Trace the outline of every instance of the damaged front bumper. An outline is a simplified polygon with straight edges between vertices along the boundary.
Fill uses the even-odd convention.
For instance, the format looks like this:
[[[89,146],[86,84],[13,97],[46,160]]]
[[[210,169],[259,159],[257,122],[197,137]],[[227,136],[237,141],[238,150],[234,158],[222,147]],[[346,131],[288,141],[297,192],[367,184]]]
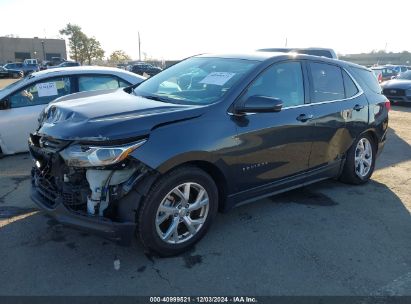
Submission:
[[[32,134],[29,143],[29,149],[35,164],[31,173],[32,180],[31,199],[42,209],[61,223],[89,232],[98,234],[108,239],[118,242],[123,245],[129,245],[136,230],[136,213],[141,200],[150,185],[150,181],[154,179],[155,171],[134,159],[127,159],[113,166],[89,168],[77,168],[66,165],[59,152],[71,144],[70,142],[61,141]]]
[[[95,233],[113,241],[117,241],[121,244],[126,245],[130,244],[134,234],[136,226],[135,222],[117,222],[101,217],[90,216],[83,213],[75,213],[67,208],[62,202],[61,198],[56,200],[56,203],[52,206],[49,205],[48,201],[41,193],[36,186],[33,185],[31,191],[31,198],[37,205],[51,216],[61,223],[66,225],[92,233]]]

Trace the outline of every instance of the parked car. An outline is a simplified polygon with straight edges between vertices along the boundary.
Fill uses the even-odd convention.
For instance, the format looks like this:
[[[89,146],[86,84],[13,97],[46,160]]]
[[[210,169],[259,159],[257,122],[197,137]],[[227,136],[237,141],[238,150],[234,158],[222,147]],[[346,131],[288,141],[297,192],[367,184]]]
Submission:
[[[66,59],[59,57],[52,57],[50,61],[52,66],[55,66],[60,64],[66,61]]]
[[[23,62],[23,63],[29,65],[27,64],[38,65],[38,60],[36,59],[25,59]]]
[[[373,172],[376,158],[383,148],[387,134],[389,102],[381,93],[381,89],[371,70],[351,63],[314,56],[258,52],[250,54],[226,55],[202,55],[189,58],[148,79],[134,88],[99,95],[91,93],[70,95],[47,107],[40,117],[38,130],[30,136],[30,149],[35,165],[32,170],[32,199],[42,208],[61,222],[100,233],[114,240],[129,241],[136,233],[148,251],[164,256],[174,255],[186,250],[204,236],[218,210],[226,211],[237,205],[329,178],[339,178],[347,183],[360,184],[367,182]],[[178,78],[193,73],[191,86],[180,88]],[[172,92],[167,82],[175,84]]]
[[[3,66],[4,68],[9,69],[22,71],[25,74],[23,75],[27,75],[31,73],[36,72],[40,70],[39,66],[36,64],[27,64],[19,62],[14,62],[16,63],[8,63]]]
[[[46,68],[55,68],[70,67],[81,66],[79,62],[71,61],[65,61],[55,66],[49,66]]]
[[[36,129],[39,114],[46,105],[55,99],[59,97],[78,92],[82,92],[98,90],[116,89],[140,83],[144,78],[135,74],[118,69],[113,68],[91,67],[84,67],[80,68],[61,68],[36,72],[0,90],[0,154],[10,154],[27,151],[27,137],[29,133]]]
[[[142,75],[147,74],[145,75],[152,76],[153,76],[157,74],[162,71],[162,69],[158,67],[156,67],[150,64],[146,63],[139,63],[132,65],[130,71],[137,74]]]
[[[334,59],[338,59],[338,57],[336,53],[333,49],[327,48],[267,48],[263,49],[260,49],[256,51],[273,52],[281,52],[290,53],[305,54],[309,55],[320,56]]]
[[[387,65],[385,66],[393,70],[398,74],[403,73],[407,71],[408,71],[408,67],[404,65]]]
[[[382,69],[374,69],[371,71],[373,71],[375,76],[380,84],[381,83],[383,82],[383,74]]]
[[[379,73],[381,73],[380,82],[383,82],[391,79],[396,77],[398,74],[396,71],[389,67],[383,66],[379,66],[375,67],[371,67],[371,69],[376,75]]]
[[[0,78],[20,78],[24,76],[24,74],[22,71],[18,70],[7,69],[3,67],[0,67]]]
[[[42,62],[39,66],[40,71],[45,70],[49,67],[47,66],[50,66],[51,62],[49,61],[42,61]]]
[[[396,78],[383,83],[382,85],[383,93],[391,102],[407,102],[407,103],[411,102],[411,71],[409,70],[400,74]]]

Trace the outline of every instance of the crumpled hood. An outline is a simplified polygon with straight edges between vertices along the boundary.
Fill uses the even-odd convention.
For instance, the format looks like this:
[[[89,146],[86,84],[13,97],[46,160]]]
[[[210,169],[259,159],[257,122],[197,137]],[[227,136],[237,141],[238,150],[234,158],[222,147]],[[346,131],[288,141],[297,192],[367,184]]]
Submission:
[[[125,139],[148,135],[152,129],[162,125],[200,116],[204,111],[204,106],[181,105],[156,101],[126,93],[122,89],[105,91],[85,92],[69,95],[58,99],[47,107],[40,117],[41,125],[37,134],[50,136],[57,139],[68,140],[100,141]]]
[[[383,83],[381,86],[384,89],[411,89],[411,80],[401,79],[394,79]]]

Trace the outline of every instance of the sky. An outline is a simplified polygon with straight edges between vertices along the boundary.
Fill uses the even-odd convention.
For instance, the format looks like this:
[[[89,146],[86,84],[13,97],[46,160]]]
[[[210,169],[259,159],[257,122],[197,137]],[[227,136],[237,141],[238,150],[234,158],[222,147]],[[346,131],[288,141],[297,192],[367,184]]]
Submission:
[[[78,0],[63,1],[59,0],[0,0],[0,36],[15,35],[24,38],[31,37],[64,38],[58,33],[67,23],[78,24],[86,34],[99,40],[107,56],[115,50],[123,50],[134,59],[138,59],[138,31],[141,37],[141,51],[148,57],[159,59],[180,59],[200,53],[218,53],[251,51],[259,48],[276,47],[301,47],[322,47],[333,48],[338,54],[350,54],[382,50],[397,52],[406,50],[411,52],[410,26],[409,15],[411,8],[411,0],[338,0],[306,0],[267,1],[263,0],[143,0],[118,0],[114,1]]]

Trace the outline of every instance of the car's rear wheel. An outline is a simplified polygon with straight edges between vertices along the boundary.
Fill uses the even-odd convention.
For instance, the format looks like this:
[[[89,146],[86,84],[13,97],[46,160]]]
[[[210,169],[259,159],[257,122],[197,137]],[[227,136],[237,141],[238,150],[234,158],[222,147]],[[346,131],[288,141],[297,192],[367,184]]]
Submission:
[[[374,141],[369,134],[363,134],[357,139],[349,150],[346,156],[345,164],[340,179],[344,182],[354,184],[362,184],[367,182],[370,178],[374,170],[375,164],[376,149]]]
[[[137,217],[138,234],[143,244],[148,251],[164,257],[178,254],[188,249],[202,238],[210,226],[211,222],[217,211],[218,203],[218,193],[217,188],[212,178],[205,172],[198,168],[190,166],[182,167],[170,172],[159,179],[152,187],[143,202]]]

